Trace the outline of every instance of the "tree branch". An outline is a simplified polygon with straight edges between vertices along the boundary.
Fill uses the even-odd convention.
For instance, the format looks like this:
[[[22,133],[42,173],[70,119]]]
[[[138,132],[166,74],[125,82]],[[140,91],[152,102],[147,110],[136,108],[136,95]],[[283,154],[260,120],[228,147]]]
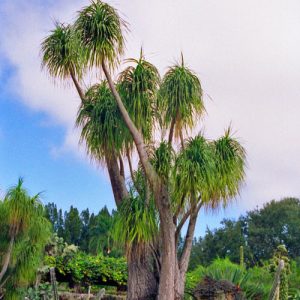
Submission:
[[[70,70],[70,74],[73,82],[75,86],[79,96],[82,102],[85,102],[85,98],[83,90],[80,85],[76,78],[76,77],[73,70]]]
[[[126,186],[124,177],[121,176],[118,163],[117,156],[111,153],[111,154],[106,156],[105,159],[106,159],[106,163],[109,175],[114,196],[115,200],[117,206],[119,206],[124,198],[128,197],[128,192]]]
[[[178,207],[174,215],[173,220],[173,221],[176,226],[177,222],[177,219],[182,209],[183,203],[186,195],[184,194],[181,199],[180,204],[179,206],[178,204]]]
[[[132,180],[133,182],[134,180],[134,173],[132,164],[130,155],[129,150],[126,146],[126,155],[128,162],[130,173]]]
[[[180,233],[183,226],[191,214],[192,211],[194,207],[191,207],[183,216],[178,225],[176,229],[175,235],[175,239],[176,243],[177,244]]]
[[[120,169],[120,175],[125,181],[125,174],[123,160],[121,156],[122,155],[119,155],[119,159]]]
[[[187,271],[192,245],[193,238],[197,219],[199,211],[203,204],[204,203],[200,202],[191,213],[189,223],[185,240],[182,253],[180,258],[179,261],[179,268],[182,273],[184,273]]]
[[[172,120],[170,128],[168,141],[169,145],[172,145],[172,142],[174,134],[174,130],[176,119],[176,118],[175,116]]]
[[[116,101],[125,123],[127,126],[132,136],[134,141],[143,167],[148,178],[150,183],[155,190],[158,190],[160,183],[159,177],[157,175],[153,167],[150,162],[142,136],[132,121],[124,105],[112,79],[108,69],[104,61],[102,63],[102,67],[112,93]]]

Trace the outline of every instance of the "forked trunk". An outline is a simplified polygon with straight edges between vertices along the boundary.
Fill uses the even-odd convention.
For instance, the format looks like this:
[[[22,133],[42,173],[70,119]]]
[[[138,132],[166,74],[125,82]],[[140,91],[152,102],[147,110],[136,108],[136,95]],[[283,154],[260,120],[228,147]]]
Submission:
[[[161,259],[161,267],[159,289],[159,300],[174,300],[175,269],[176,248],[175,245],[175,226],[173,222],[172,210],[171,210],[167,186],[161,182],[161,181],[150,162],[142,136],[132,121],[115,86],[105,62],[102,62],[102,67],[111,90],[125,123],[131,134],[135,143],[144,171],[154,193],[155,202],[160,216],[160,228],[162,244]]]
[[[142,136],[131,119],[125,107],[112,79],[108,69],[105,63],[106,62],[102,62],[102,68],[104,72],[109,85],[111,91],[115,99],[119,109],[124,121],[132,136],[138,152],[140,160],[145,171],[147,177],[149,181],[153,188],[157,183],[158,179],[154,170],[150,162]]]
[[[157,272],[149,245],[143,245],[142,248],[137,244],[133,244],[127,255],[128,261],[128,282],[127,289],[128,287],[127,296],[127,300],[155,300],[157,296],[158,292],[158,276],[156,276]]]

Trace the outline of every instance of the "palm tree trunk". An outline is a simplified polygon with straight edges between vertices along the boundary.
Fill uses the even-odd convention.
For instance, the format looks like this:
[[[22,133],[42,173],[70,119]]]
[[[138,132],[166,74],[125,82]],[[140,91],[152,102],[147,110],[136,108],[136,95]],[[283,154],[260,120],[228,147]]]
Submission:
[[[141,249],[139,244],[133,244],[127,256],[128,264],[128,283],[127,300],[147,300],[156,299],[157,295],[158,285],[158,279],[156,275],[156,271],[154,266],[154,262],[149,245],[144,245]]]
[[[3,279],[3,278],[7,271],[11,257],[12,252],[13,248],[14,240],[14,236],[12,236],[6,253],[4,257],[2,269],[0,273],[0,284]]]

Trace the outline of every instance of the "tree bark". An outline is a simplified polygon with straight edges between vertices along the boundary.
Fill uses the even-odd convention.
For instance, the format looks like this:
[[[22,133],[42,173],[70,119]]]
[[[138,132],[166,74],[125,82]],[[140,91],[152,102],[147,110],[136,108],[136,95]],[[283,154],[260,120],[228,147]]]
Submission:
[[[179,259],[178,260],[176,273],[175,278],[175,295],[176,295],[175,299],[181,300],[184,299],[185,278],[188,267],[191,252],[194,233],[198,214],[200,209],[203,203],[199,203],[191,212],[187,231],[184,244],[182,253]]]
[[[121,176],[118,164],[118,160],[116,156],[111,154],[112,155],[106,156],[106,162],[109,175],[113,192],[117,207],[118,206],[119,206],[124,198],[128,197],[128,192],[126,187],[124,178]]]
[[[158,300],[166,300],[175,299],[174,289],[175,279],[175,274],[176,256],[177,254],[175,242],[175,226],[173,222],[173,217],[168,196],[168,191],[165,185],[162,185],[159,191],[155,191],[154,195],[156,200],[160,205],[156,204],[158,207],[160,219],[161,250],[161,267],[159,288],[158,295]]]
[[[156,275],[156,270],[154,264],[154,260],[151,253],[150,245],[143,245],[133,244],[128,255],[128,283],[127,300],[147,300],[156,299],[157,295],[158,285],[158,278]]]
[[[6,253],[3,260],[2,265],[2,269],[0,273],[0,284],[3,279],[3,278],[7,271],[10,261],[13,248],[14,242],[14,236],[12,236]]]
[[[83,103],[85,100],[84,93],[78,81],[77,80],[75,75],[73,71],[71,69],[70,71],[70,75],[77,91],[80,98]]]
[[[169,136],[168,141],[169,145],[172,145],[173,135],[174,137],[174,131],[176,119],[175,116],[172,120],[170,128]]]

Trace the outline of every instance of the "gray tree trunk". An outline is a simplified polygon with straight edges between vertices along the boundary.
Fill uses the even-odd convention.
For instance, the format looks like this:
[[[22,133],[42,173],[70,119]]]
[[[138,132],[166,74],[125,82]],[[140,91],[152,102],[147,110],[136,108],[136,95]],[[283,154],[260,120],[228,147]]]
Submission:
[[[140,249],[139,245],[133,244],[128,255],[128,285],[127,300],[152,300],[156,299],[158,292],[158,278],[154,275],[156,275],[156,271],[154,265],[154,260],[151,253],[149,245],[144,245]]]

